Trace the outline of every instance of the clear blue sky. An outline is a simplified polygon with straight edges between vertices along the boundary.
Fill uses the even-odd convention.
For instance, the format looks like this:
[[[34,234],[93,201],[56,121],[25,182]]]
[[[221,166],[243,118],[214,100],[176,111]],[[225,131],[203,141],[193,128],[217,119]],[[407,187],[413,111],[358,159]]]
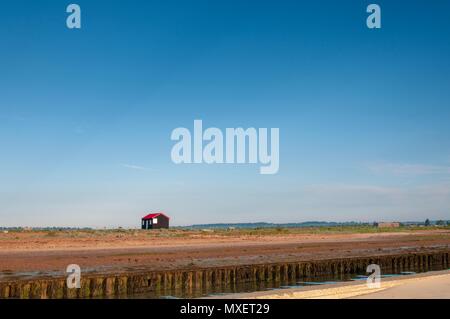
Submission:
[[[67,1],[1,1],[0,21],[0,226],[50,226],[137,227],[144,212],[163,210],[171,217],[174,225],[216,222],[245,222],[262,221],[293,222],[311,220],[348,221],[449,219],[450,212],[450,1],[222,1],[76,1],[82,8],[82,30],[69,30],[65,26]],[[170,158],[170,131],[181,126],[191,128],[195,119],[202,119],[205,126],[228,127],[280,127],[280,172],[276,175],[261,175],[255,165],[174,165]],[[369,30],[365,25],[367,5],[374,2],[382,7],[382,30]]]

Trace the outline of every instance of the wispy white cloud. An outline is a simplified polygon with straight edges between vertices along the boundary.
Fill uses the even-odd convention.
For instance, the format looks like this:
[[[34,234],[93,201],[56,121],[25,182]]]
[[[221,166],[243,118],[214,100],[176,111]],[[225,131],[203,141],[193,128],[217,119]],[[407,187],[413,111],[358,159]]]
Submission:
[[[80,135],[85,133],[85,130],[81,127],[76,127],[74,131],[76,133],[74,134],[78,134]]]
[[[368,167],[372,172],[379,173],[401,175],[416,175],[445,174],[450,174],[450,166],[438,165],[417,164],[401,163],[396,163],[380,162],[378,163],[373,163],[368,165]]]
[[[373,185],[365,185],[343,184],[324,184],[320,185],[312,185],[303,189],[308,192],[313,192],[333,194],[341,194],[346,193],[353,194],[362,193],[369,194],[390,195],[394,195],[398,194],[402,192],[401,188],[390,187],[386,187]]]
[[[8,115],[6,114],[0,114],[0,118],[1,120],[16,121],[26,121],[28,118],[26,116],[19,114]]]
[[[299,191],[296,197],[292,201],[296,203],[299,210],[303,212],[317,212],[322,216],[326,215],[329,220],[337,220],[343,217],[358,220],[418,220],[433,216],[438,219],[448,215],[450,204],[450,182],[442,182],[423,185],[407,185],[395,186],[344,184],[329,184],[310,186]]]
[[[331,184],[315,185],[303,188],[303,191],[310,193],[316,193],[332,195],[346,195],[357,196],[363,194],[374,196],[372,195],[395,196],[442,196],[440,195],[450,196],[450,182],[441,182],[432,184],[413,186],[393,187],[389,187],[373,185],[343,184]]]
[[[126,164],[122,163],[121,166],[127,168],[136,170],[147,171],[153,171],[153,169],[137,165],[130,164]]]

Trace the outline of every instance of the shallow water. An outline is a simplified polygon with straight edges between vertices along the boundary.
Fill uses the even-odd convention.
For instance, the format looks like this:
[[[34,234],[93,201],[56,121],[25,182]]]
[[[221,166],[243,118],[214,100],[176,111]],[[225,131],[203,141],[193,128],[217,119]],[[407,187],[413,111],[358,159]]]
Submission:
[[[352,281],[366,281],[368,274],[358,273],[353,274],[331,275],[325,275],[299,279],[292,281],[251,282],[226,285],[222,285],[218,287],[194,289],[170,289],[170,291],[162,289],[158,291],[136,295],[129,296],[129,298],[161,298],[165,299],[184,298],[198,298],[202,297],[228,295],[235,293],[242,293],[284,289],[333,284]],[[411,275],[423,272],[444,270],[441,264],[436,264],[426,271],[421,271],[418,269],[409,269],[405,271],[395,273],[391,270],[387,270],[385,274],[381,273],[381,278],[386,278]]]

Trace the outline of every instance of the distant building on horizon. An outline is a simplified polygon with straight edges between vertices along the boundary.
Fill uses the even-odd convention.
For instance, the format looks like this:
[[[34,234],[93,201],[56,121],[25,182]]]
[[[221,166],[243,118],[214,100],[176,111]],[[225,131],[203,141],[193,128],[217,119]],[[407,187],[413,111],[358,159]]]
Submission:
[[[144,229],[168,229],[169,227],[169,223],[170,217],[161,212],[157,213],[152,213],[147,215],[142,218],[141,223],[141,228]]]
[[[400,223],[398,222],[379,222],[375,223],[375,226],[379,228],[396,228],[400,227]]]

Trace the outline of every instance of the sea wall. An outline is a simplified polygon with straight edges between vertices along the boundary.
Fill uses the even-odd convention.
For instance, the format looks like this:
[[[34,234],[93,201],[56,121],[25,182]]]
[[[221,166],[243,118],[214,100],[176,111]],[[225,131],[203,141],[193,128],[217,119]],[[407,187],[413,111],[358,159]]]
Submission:
[[[46,278],[5,282],[0,282],[0,298],[43,298],[121,298],[132,297],[144,293],[155,292],[161,295],[168,294],[181,289],[188,295],[190,290],[201,289],[218,289],[244,283],[253,283],[253,284],[282,281],[306,280],[315,276],[328,275],[333,275],[337,276],[345,274],[365,273],[366,267],[370,264],[379,264],[383,273],[397,273],[403,271],[424,271],[433,270],[436,265],[443,269],[449,268],[449,250],[423,253],[413,253],[398,255],[393,255],[294,262],[285,262],[266,264],[244,265],[234,266],[162,271],[134,272],[119,274],[82,275],[80,289],[67,289],[66,277],[54,278]]]

